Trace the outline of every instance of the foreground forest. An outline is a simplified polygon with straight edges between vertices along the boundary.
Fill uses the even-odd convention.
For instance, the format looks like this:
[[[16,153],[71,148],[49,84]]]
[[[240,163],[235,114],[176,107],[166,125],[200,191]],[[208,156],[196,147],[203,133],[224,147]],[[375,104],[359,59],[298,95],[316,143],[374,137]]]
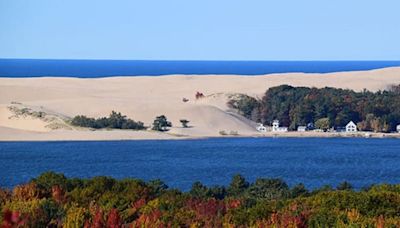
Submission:
[[[267,179],[261,178],[252,183],[247,182],[242,176],[236,175],[227,187],[221,186],[207,187],[196,181],[189,192],[184,192],[174,189],[170,189],[160,180],[146,182],[136,179],[117,180],[109,177],[96,177],[88,179],[67,178],[61,174],[50,172],[43,174],[26,184],[17,186],[12,190],[0,189],[0,208],[3,214],[0,221],[3,227],[167,227],[400,227],[400,185],[378,185],[354,191],[349,183],[344,182],[334,189],[328,186],[310,191],[300,184],[290,187],[280,179]]]
[[[227,104],[232,108],[237,109],[242,115],[257,122],[262,122],[263,124],[270,125],[274,119],[278,119],[283,126],[288,126],[290,130],[295,130],[299,126],[305,126],[310,123],[316,124],[321,123],[317,128],[325,129],[332,127],[336,128],[343,127],[350,121],[356,123],[359,130],[381,132],[388,132],[395,131],[398,124],[400,124],[400,85],[389,86],[387,90],[375,92],[365,90],[361,92],[356,92],[352,90],[339,89],[326,87],[326,88],[293,87],[288,85],[282,85],[275,87],[269,88],[260,100],[244,95],[238,98],[230,100]]]

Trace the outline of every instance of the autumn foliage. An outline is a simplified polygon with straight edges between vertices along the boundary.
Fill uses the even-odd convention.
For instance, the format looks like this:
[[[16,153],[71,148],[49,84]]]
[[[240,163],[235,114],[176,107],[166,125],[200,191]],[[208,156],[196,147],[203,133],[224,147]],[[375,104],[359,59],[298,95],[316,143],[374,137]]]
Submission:
[[[92,228],[109,227],[113,228],[122,227],[300,227],[400,227],[400,185],[376,185],[357,191],[353,190],[349,183],[343,183],[336,188],[326,187],[309,191],[301,184],[290,187],[280,179],[272,179],[260,178],[251,183],[238,174],[233,178],[229,186],[217,186],[207,187],[196,181],[190,191],[184,192],[174,189],[170,189],[160,180],[146,182],[135,179],[116,180],[108,177],[97,177],[90,179],[68,179],[64,175],[50,172],[43,174],[24,185],[17,186],[11,191],[0,188],[0,209],[2,213],[0,220],[1,227],[81,227]]]
[[[295,130],[300,126],[306,126],[313,123],[318,128],[322,130],[326,130],[332,127],[339,130],[351,121],[357,124],[358,129],[363,131],[384,132],[389,132],[396,131],[396,127],[400,122],[400,85],[393,85],[383,91],[372,92],[365,90],[357,92],[357,91],[334,88],[329,87],[321,88],[295,87],[287,85],[281,85],[268,89],[260,100],[244,95],[239,95],[229,98],[228,106],[238,111],[238,113],[254,121],[269,125],[275,120],[279,120],[282,126],[286,126],[291,130]]]

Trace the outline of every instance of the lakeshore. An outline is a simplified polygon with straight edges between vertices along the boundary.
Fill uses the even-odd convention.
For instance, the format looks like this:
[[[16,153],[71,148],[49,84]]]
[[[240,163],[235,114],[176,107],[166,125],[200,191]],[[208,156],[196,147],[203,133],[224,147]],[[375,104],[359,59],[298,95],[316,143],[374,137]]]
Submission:
[[[177,135],[152,131],[113,130],[74,131],[72,135],[70,131],[53,131],[44,133],[40,133],[31,131],[21,131],[8,128],[0,128],[1,136],[0,141],[6,142],[21,141],[19,142],[38,141],[108,141],[145,140],[187,140],[196,139],[219,138],[375,138],[379,139],[390,138],[395,138],[400,139],[400,133],[391,133],[359,132],[354,133],[336,132],[316,132],[312,131],[304,132],[291,131],[287,132],[277,132],[257,133],[250,135],[230,135],[208,136],[197,136]]]
[[[326,86],[361,91],[365,89],[373,92],[386,89],[389,85],[400,84],[400,67],[394,67],[368,71],[358,71],[322,74],[308,74],[300,73],[274,74],[258,76],[209,75],[205,76],[183,75],[173,75],[157,77],[115,77],[90,79],[53,77],[33,78],[0,78],[0,141],[52,141],[75,140],[124,140],[147,139],[186,139],[216,137],[365,137],[366,132],[348,133],[303,132],[261,133],[256,130],[257,123],[251,121],[241,116],[229,108],[226,103],[233,95],[244,94],[257,98],[261,98],[266,90],[271,87],[286,84],[294,86],[302,86],[322,88]],[[156,116],[164,115],[172,122],[172,126],[168,132],[118,130],[93,130],[76,127],[67,124],[69,119],[77,115],[84,115],[95,118],[108,115],[113,109],[136,121],[141,121],[149,127]],[[400,138],[398,133],[368,133],[368,137],[378,138],[391,137]],[[188,128],[182,128],[180,122],[182,118],[190,121]],[[197,91],[205,95],[200,99],[195,98]],[[220,133],[226,131],[226,136]]]

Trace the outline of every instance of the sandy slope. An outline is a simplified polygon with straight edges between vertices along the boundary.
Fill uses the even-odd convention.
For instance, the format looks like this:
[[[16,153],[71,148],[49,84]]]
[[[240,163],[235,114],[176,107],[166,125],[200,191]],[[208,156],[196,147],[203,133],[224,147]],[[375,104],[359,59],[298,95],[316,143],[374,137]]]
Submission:
[[[4,107],[0,107],[0,126],[9,128],[25,130],[39,132],[46,132],[51,130],[47,128],[46,127],[47,123],[39,119],[28,116],[23,118],[15,116],[6,106],[2,106]]]
[[[267,88],[283,84],[298,86],[332,87],[353,89],[359,91],[365,88],[373,91],[384,89],[391,84],[400,84],[400,68],[387,68],[378,70],[362,72],[349,72],[325,74],[304,74],[300,73],[284,74],[276,74],[261,76],[190,76],[176,75],[157,77],[117,77],[94,79],[60,78],[0,78],[0,140],[37,140],[114,139],[173,138],[177,135],[188,137],[207,136],[219,136],[219,131],[223,130],[227,132],[236,131],[241,135],[255,135],[259,134],[254,129],[254,124],[233,113],[229,112],[226,106],[227,95],[231,93],[244,93],[254,96],[261,97]],[[165,114],[172,122],[174,126],[168,133],[121,131],[91,131],[79,129],[65,129],[51,130],[46,127],[48,123],[41,123],[39,119],[33,119],[28,117],[14,118],[8,118],[12,115],[6,107],[11,105],[11,102],[18,102],[31,107],[39,107],[47,112],[57,113],[57,115],[72,117],[79,114],[95,117],[108,115],[113,110],[119,111],[131,118],[139,120],[149,126],[156,115]],[[179,119],[188,119],[192,127],[185,129],[180,127]],[[204,92],[206,98],[199,100],[193,99],[196,91]],[[188,98],[189,102],[182,102],[183,97]]]

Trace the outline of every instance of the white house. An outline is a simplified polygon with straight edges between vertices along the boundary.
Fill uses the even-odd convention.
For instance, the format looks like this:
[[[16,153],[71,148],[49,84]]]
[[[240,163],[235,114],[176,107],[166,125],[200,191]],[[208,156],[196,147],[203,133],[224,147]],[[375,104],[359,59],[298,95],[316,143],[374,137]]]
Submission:
[[[305,126],[298,126],[297,131],[300,132],[305,132],[307,129],[307,127]]]
[[[272,131],[274,132],[278,131],[279,127],[279,120],[274,120],[272,124]]]
[[[266,132],[267,130],[267,129],[264,125],[260,123],[256,128],[259,132]]]
[[[288,128],[286,127],[280,127],[279,124],[279,120],[274,120],[272,124],[272,132],[287,132],[288,130]]]
[[[396,129],[399,134],[400,132],[400,124],[398,125],[397,125]]]
[[[357,128],[356,124],[352,121],[351,121],[346,125],[345,130],[346,128],[346,132],[357,132]]]

